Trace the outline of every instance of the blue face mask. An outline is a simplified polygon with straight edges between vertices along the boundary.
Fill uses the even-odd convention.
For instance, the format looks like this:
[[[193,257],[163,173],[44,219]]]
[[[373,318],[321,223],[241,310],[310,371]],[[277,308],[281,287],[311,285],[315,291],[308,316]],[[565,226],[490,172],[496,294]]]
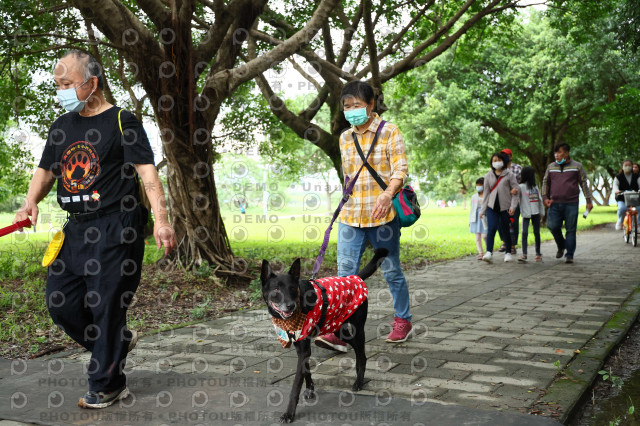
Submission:
[[[366,111],[366,107],[359,108],[345,111],[344,112],[345,118],[350,124],[354,126],[358,126],[366,123],[369,118]]]
[[[556,159],[556,163],[560,165],[564,164],[566,160],[563,158],[562,160],[558,161]]]
[[[87,83],[87,80],[75,88],[71,88],[62,90],[56,90],[58,101],[62,107],[66,110],[70,112],[79,112],[83,110],[89,97],[95,92],[95,88],[91,93],[83,102],[78,99],[76,89]]]

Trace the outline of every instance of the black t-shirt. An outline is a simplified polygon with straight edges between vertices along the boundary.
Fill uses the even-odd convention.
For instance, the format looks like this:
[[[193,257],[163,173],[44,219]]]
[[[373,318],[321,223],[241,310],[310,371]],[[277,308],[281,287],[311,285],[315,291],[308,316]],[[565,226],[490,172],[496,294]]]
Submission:
[[[110,208],[119,205],[125,210],[137,205],[139,194],[134,164],[154,164],[154,157],[145,131],[142,125],[132,113],[122,110],[121,116],[122,134],[118,122],[119,108],[115,106],[95,116],[84,117],[77,113],[67,113],[58,118],[50,128],[46,144],[38,167],[52,171],[58,180],[57,191],[58,202],[63,209],[72,213],[81,213]]]

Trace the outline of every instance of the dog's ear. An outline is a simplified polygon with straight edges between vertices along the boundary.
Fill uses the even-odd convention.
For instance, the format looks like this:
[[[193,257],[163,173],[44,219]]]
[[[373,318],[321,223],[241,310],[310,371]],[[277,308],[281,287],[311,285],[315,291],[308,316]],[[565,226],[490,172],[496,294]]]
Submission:
[[[293,263],[288,273],[290,275],[294,278],[296,282],[299,281],[300,278],[301,262],[299,258],[297,258]]]
[[[273,273],[268,261],[263,259],[261,269],[260,279],[262,284],[264,285],[268,278],[273,275]]]

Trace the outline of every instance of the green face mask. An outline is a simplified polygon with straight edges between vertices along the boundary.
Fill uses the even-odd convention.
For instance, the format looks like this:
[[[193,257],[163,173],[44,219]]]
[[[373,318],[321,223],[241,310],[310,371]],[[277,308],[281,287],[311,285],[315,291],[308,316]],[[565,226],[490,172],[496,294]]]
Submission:
[[[363,124],[367,122],[369,118],[366,111],[366,106],[361,108],[353,109],[352,110],[344,111],[345,118],[350,124],[354,126],[358,126]]]

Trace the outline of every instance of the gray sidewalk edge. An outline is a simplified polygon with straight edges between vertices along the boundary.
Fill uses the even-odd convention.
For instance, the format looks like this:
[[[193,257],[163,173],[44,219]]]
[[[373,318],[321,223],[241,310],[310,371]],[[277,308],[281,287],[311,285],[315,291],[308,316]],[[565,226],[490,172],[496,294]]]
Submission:
[[[566,424],[574,415],[588,394],[599,375],[598,373],[612,352],[624,339],[640,314],[640,283],[625,301],[620,308],[580,350],[567,364],[562,371],[562,375],[556,378],[548,388],[544,396],[537,401],[531,409],[546,410],[545,416],[549,416],[555,411],[561,415],[557,418],[562,424]]]

